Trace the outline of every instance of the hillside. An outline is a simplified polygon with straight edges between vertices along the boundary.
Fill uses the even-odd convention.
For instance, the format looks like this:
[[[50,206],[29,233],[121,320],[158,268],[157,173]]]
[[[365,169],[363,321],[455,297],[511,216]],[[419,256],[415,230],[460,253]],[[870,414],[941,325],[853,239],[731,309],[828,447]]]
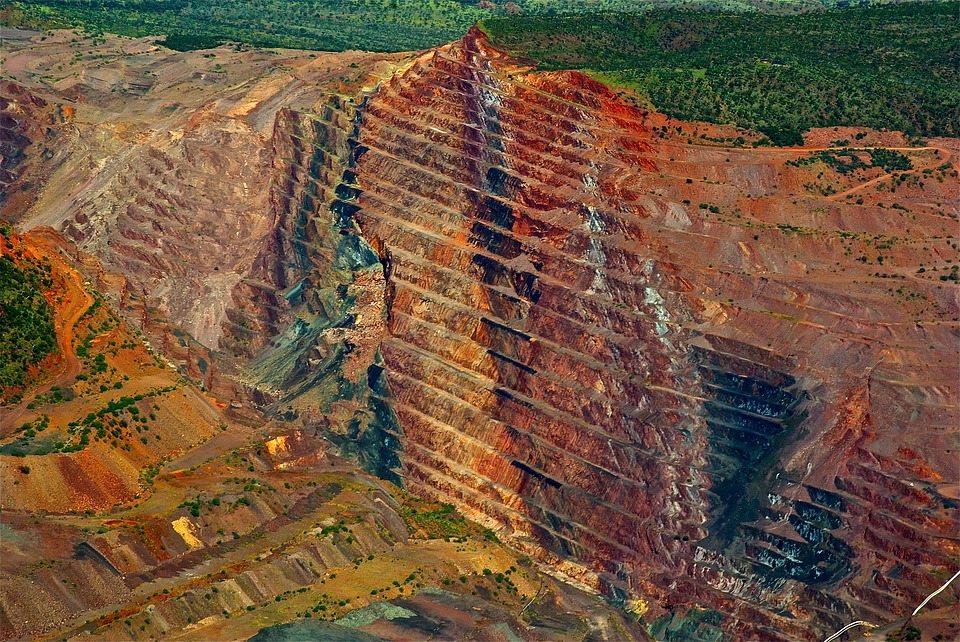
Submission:
[[[269,145],[277,117],[292,118],[291,106],[329,99],[336,90],[358,91],[370,70],[390,69],[391,58],[351,53],[340,59],[293,54],[294,73],[276,74],[270,53],[176,55],[145,42],[74,43],[54,37],[39,45],[22,39],[10,63],[27,84],[4,84],[5,157],[2,200],[6,217],[44,216],[101,255],[107,266],[50,228],[31,224],[23,234],[2,225],[3,294],[4,354],[16,354],[23,379],[0,408],[0,630],[2,639],[84,636],[113,641],[175,636],[203,640],[285,635],[271,627],[289,622],[312,623],[334,637],[375,633],[382,639],[401,640],[428,631],[445,639],[566,640],[568,635],[612,641],[649,639],[639,625],[595,597],[542,574],[531,559],[504,547],[490,531],[466,519],[452,506],[418,498],[361,472],[316,427],[264,416],[252,405],[259,392],[240,389],[218,369],[234,365],[186,333],[187,315],[150,297],[158,275],[186,287],[179,264],[214,275],[227,266],[222,248],[207,248],[216,264],[204,266],[180,225],[211,225],[217,218],[208,202],[218,199],[220,220],[228,216],[223,179],[250,161],[251,147]],[[233,78],[249,73],[230,100],[219,85],[183,91],[199,67],[212,69],[218,58]],[[134,193],[117,229],[82,207],[84,201],[121,203]],[[42,69],[62,65],[71,69],[59,93],[43,88]],[[127,109],[131,94],[145,91],[139,81],[154,74],[159,78],[134,109]],[[47,342],[39,353],[19,351],[27,331]],[[135,140],[141,146],[115,164],[100,161]],[[66,229],[56,217],[78,205],[85,214]],[[236,177],[245,198],[259,177],[253,171]],[[229,145],[214,133],[223,126],[247,144]],[[167,113],[154,138],[138,127],[157,126],[156,107]],[[64,191],[31,189],[39,177]],[[182,375],[191,373],[217,390],[213,393]],[[269,247],[273,232],[252,240]],[[208,309],[188,309],[207,319]]]
[[[752,147],[758,133],[673,119],[635,106],[597,81],[576,72],[540,72],[492,47],[477,29],[455,44],[427,53],[365,104],[351,168],[331,209],[346,211],[384,262],[388,316],[377,395],[396,410],[405,483],[417,492],[455,504],[614,600],[641,599],[650,632],[662,639],[817,639],[846,620],[889,621],[906,613],[954,569],[957,461],[952,429],[958,420],[956,352],[956,158],[952,139],[911,148],[899,134],[840,128],[811,131],[805,148]],[[858,138],[862,148],[832,148],[829,141]]]
[[[33,377],[38,376],[39,364],[51,357],[56,350],[56,339],[50,306],[46,296],[53,284],[49,275],[50,267],[35,257],[24,253],[24,248],[10,227],[5,224],[0,228],[0,338],[0,404],[15,400]]]
[[[0,635],[7,639],[60,639],[77,636],[110,642],[174,637],[199,641],[249,639],[261,630],[290,621],[317,626],[337,641],[368,631],[388,640],[405,640],[432,631],[443,639],[500,640],[505,633],[525,641],[570,639],[568,635],[615,642],[648,640],[641,628],[611,608],[536,571],[528,559],[490,540],[481,528],[449,507],[414,498],[390,485],[364,476],[344,462],[326,457],[323,442],[297,430],[275,432],[238,447],[237,430],[231,429],[234,442],[213,442],[150,470],[150,494],[139,503],[111,510],[59,515],[3,513],[0,576]],[[534,595],[539,601],[524,623],[514,616]],[[570,611],[584,614],[584,621],[568,617]]]
[[[612,641],[649,639],[639,625],[582,592],[539,574],[528,558],[504,548],[489,531],[461,516],[453,506],[419,499],[361,473],[348,462],[328,454],[332,445],[324,439],[206,396],[150,350],[90,282],[115,279],[50,228],[35,228],[21,236],[4,226],[1,250],[42,277],[2,281],[6,289],[30,287],[49,298],[57,359],[40,359],[27,353],[29,377],[14,401],[0,408],[0,631],[4,640],[83,635],[112,642],[175,635],[195,640],[244,639],[287,622],[330,622],[319,627],[338,640],[355,630],[376,632],[378,639],[399,640],[442,629],[446,639],[496,640],[503,630],[530,642],[577,635]],[[536,595],[538,601],[523,623],[513,615]],[[590,617],[589,621],[572,621],[571,611]]]
[[[420,0],[290,0],[283,2],[260,0],[208,0],[198,3],[181,0],[110,0],[94,3],[83,0],[16,0],[0,11],[0,24],[37,29],[74,28],[138,37],[167,35],[167,45],[180,50],[210,48],[228,41],[267,47],[281,47],[333,51],[357,49],[389,52],[421,50],[457,39],[476,21],[495,16],[603,11],[637,11],[659,6],[689,6],[747,12],[770,9],[787,12],[810,10],[845,3],[832,0],[530,0],[499,1],[435,0],[426,4]]]
[[[202,442],[232,422],[223,418],[218,408],[150,351],[80,273],[69,256],[74,250],[51,229],[37,228],[21,236],[7,230],[4,237],[5,249],[23,261],[43,266],[45,290],[52,309],[49,329],[57,349],[48,358],[25,352],[22,357],[29,366],[27,386],[5,400],[0,421],[0,504],[3,510],[64,512],[106,508],[135,501],[144,491],[142,470]],[[23,334],[4,334],[4,340],[19,341]]]
[[[759,125],[676,118],[651,106],[639,86],[628,87],[567,61],[517,54],[527,35],[507,47],[487,23],[447,44],[417,53],[324,53],[225,46],[177,53],[146,38],[13,31],[4,46],[2,218],[13,222],[50,281],[33,288],[50,307],[58,350],[34,368],[12,414],[4,407],[2,474],[0,624],[2,637],[260,639],[335,632],[342,637],[539,640],[819,640],[856,619],[897,631],[915,607],[957,571],[960,284],[958,138],[855,124],[806,123],[798,144],[775,146]],[[911,624],[926,638],[951,639],[959,588],[940,592]],[[924,59],[933,49],[906,37],[889,50]],[[94,494],[83,481],[87,469],[103,488]]]
[[[928,2],[811,12],[793,16],[764,13],[735,14],[685,10],[659,10],[637,15],[611,13],[582,16],[522,16],[484,21],[483,26],[495,45],[521,57],[535,60],[541,70],[574,69],[593,71],[599,78],[635,92],[642,102],[677,119],[733,124],[761,131],[775,144],[800,145],[802,132],[814,127],[857,126],[903,131],[911,136],[957,136],[960,107],[960,35],[952,28],[958,14],[954,2]]]

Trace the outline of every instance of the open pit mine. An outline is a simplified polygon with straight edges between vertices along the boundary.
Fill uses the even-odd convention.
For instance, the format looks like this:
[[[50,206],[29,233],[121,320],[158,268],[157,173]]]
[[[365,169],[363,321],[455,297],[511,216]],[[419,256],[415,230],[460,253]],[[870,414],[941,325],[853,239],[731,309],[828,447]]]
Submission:
[[[578,72],[542,72],[495,49],[476,27],[455,43],[417,54],[319,53],[234,47],[179,53],[146,39],[10,32],[3,47],[1,217],[16,227],[3,247],[50,257],[59,354],[33,373],[34,388],[3,401],[0,452],[0,634],[5,639],[278,639],[272,625],[307,627],[319,639],[819,640],[855,619],[894,628],[960,567],[958,290],[949,268],[957,258],[958,140],[932,139],[917,147],[897,133],[851,128],[810,131],[803,147],[751,147],[761,135],[729,126],[673,120]],[[913,621],[931,639],[956,639],[957,585],[938,594]],[[815,161],[832,140],[855,137],[862,170],[842,173]],[[59,448],[14,453],[25,426]]]

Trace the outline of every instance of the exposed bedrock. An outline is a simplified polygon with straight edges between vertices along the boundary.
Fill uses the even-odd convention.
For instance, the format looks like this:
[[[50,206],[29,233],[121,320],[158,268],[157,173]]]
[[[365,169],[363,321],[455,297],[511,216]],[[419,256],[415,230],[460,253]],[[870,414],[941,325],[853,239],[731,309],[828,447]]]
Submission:
[[[390,71],[399,57],[393,54],[238,51],[223,47],[199,53],[165,50],[149,39],[128,39],[106,36],[103,42],[73,39],[59,32],[56,36],[9,40],[6,65],[15,82],[5,82],[0,111],[0,146],[3,173],[0,177],[0,216],[25,228],[48,224],[73,239],[80,249],[98,257],[106,270],[124,275],[130,293],[209,349],[216,349],[238,298],[258,297],[265,269],[277,268],[257,262],[278,226],[276,175],[285,164],[296,161],[277,127],[288,120],[283,113],[321,110],[331,92],[348,96]],[[275,329],[276,320],[262,314],[265,327],[253,326],[252,331]],[[276,265],[293,258],[280,254],[272,260]],[[52,68],[59,74],[55,83],[49,81]]]
[[[0,84],[0,210],[13,214],[25,212],[35,199],[36,191],[51,170],[63,163],[66,155],[61,147],[62,140],[57,140],[60,127],[72,119],[75,110],[62,105],[51,104],[30,89],[4,79]]]
[[[945,211],[960,195],[942,167],[957,167],[947,141],[904,152],[915,168],[895,180],[878,172],[845,177],[808,161],[812,150],[726,147],[712,143],[747,133],[675,120],[633,107],[621,96],[581,73],[537,73],[492,49],[478,30],[461,41],[424,54],[360,102],[349,100],[400,64],[400,56],[289,53],[284,71],[275,52],[227,52],[189,59],[210,81],[221,64],[237,73],[228,92],[207,82],[185,91],[186,55],[154,52],[129,69],[158,84],[135,104],[152,104],[150,113],[122,112],[127,98],[84,77],[68,88],[82,103],[47,89],[19,89],[1,106],[5,219],[55,225],[122,275],[118,304],[196,379],[225,371],[247,385],[274,416],[302,418],[369,470],[457,507],[557,570],[640,612],[658,640],[814,639],[852,619],[887,622],[907,613],[957,568],[958,448],[957,288],[944,279],[955,256],[955,220]],[[49,156],[47,134],[69,138],[68,159]],[[34,201],[25,181],[36,174],[50,179]],[[373,71],[339,87],[356,63]],[[948,590],[932,602],[938,608],[958,599]],[[99,78],[121,63],[104,63]]]
[[[381,401],[396,410],[404,480],[412,490],[454,503],[563,571],[619,600],[641,599],[654,632],[669,639],[811,639],[852,616],[883,620],[909,611],[956,562],[956,503],[948,429],[956,420],[954,364],[932,363],[926,349],[955,341],[955,326],[915,323],[894,309],[874,311],[878,288],[850,289],[848,281],[808,279],[809,272],[846,259],[829,244],[813,250],[802,236],[766,225],[761,237],[745,226],[717,223],[653,188],[656,178],[694,176],[715,161],[728,173],[718,184],[733,189],[737,172],[753,175],[757,194],[777,194],[777,169],[790,152],[753,153],[657,142],[650,130],[658,117],[626,105],[610,90],[581,74],[534,74],[489,48],[480,32],[472,31],[463,41],[427,54],[377,92],[364,107],[351,143],[353,164],[331,207],[337,216],[353,218],[386,267],[386,320],[382,370],[391,391]],[[942,309],[952,310],[948,294],[933,292]]]
[[[284,109],[278,113],[273,134],[275,153],[269,196],[276,223],[254,263],[254,274],[237,285],[219,346],[244,363],[242,379],[261,393],[274,414],[302,418],[322,431],[347,455],[371,472],[399,483],[395,415],[389,403],[373,394],[375,390],[385,391],[379,351],[386,315],[384,303],[385,277],[379,256],[360,235],[350,215],[355,209],[350,136],[356,133],[357,112],[351,101],[332,95],[314,113]]]

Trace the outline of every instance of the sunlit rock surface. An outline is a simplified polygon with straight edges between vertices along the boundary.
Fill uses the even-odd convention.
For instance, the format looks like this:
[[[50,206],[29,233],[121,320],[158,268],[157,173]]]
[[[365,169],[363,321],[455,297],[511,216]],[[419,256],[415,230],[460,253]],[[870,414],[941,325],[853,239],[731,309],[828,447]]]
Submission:
[[[497,52],[474,29],[463,40],[416,57],[238,52],[160,54],[151,43],[126,42],[116,60],[94,62],[52,85],[41,76],[72,49],[65,42],[23,45],[7,59],[17,84],[4,103],[4,217],[24,225],[53,224],[127,280],[118,296],[125,314],[156,335],[184,372],[222,392],[226,373],[245,403],[257,403],[275,419],[298,422],[364,467],[421,495],[450,502],[559,574],[591,587],[640,615],[657,639],[817,639],[853,618],[883,623],[905,615],[956,569],[959,486],[956,247],[957,141],[937,140],[909,149],[899,134],[852,129],[812,131],[803,149],[752,147],[759,136],[743,130],[670,120],[579,73],[540,73]],[[813,157],[846,137],[869,168],[841,174]],[[874,154],[878,147],[906,157],[911,170],[887,170]],[[278,453],[294,447],[299,462],[313,461],[297,444],[271,442]],[[956,603],[949,590],[932,601],[933,609]],[[45,176],[46,190],[30,193],[31,176]]]
[[[453,502],[511,537],[512,541],[615,599],[643,598],[658,636],[711,639],[716,628],[741,639],[809,639],[852,617],[882,620],[903,615],[939,584],[956,555],[957,289],[917,273],[917,268],[954,255],[956,181],[926,178],[925,184],[845,183],[829,198],[805,185],[811,171],[785,164],[811,151],[702,147],[675,132],[696,127],[633,108],[610,90],[580,73],[536,74],[492,50],[475,30],[465,40],[427,54],[385,86],[363,108],[349,180],[351,211],[366,240],[379,250],[387,275],[387,334],[383,341],[384,372],[399,421],[404,479],[411,490]],[[918,173],[952,158],[944,142],[907,153]]]

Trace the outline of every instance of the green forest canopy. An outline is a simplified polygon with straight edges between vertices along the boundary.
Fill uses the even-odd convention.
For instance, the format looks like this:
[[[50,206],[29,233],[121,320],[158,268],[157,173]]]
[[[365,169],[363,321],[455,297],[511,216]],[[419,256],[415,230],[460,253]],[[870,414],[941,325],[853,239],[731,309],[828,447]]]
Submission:
[[[537,61],[540,69],[578,69],[595,72],[601,80],[633,89],[661,111],[681,119],[735,124],[764,132],[774,144],[799,144],[803,130],[826,126],[862,126],[900,130],[914,136],[960,136],[960,106],[958,5],[954,2],[914,2],[853,6],[849,0],[519,0],[508,2],[450,0],[18,0],[0,11],[2,21],[31,27],[80,26],[89,30],[133,36],[167,35],[166,45],[182,50],[212,47],[227,41],[308,49],[394,51],[421,49],[458,39],[478,19],[498,47]]]
[[[635,89],[658,109],[676,118],[735,124],[765,132],[777,144],[800,143],[800,132],[812,127],[855,126],[900,130],[914,136],[960,136],[960,32],[957,28],[958,6],[954,1],[850,8],[785,15],[663,9],[640,14],[604,13],[581,16],[521,16],[483,21],[482,26],[497,47],[538,62],[538,69],[579,69],[596,71],[601,79]]]
[[[577,0],[393,0],[16,0],[0,13],[0,17],[6,24],[36,28],[76,27],[128,36],[169,35],[168,42],[173,48],[185,50],[211,47],[227,41],[240,42],[263,46],[338,51],[353,49],[373,51],[408,51],[428,48],[458,39],[474,22],[486,18],[523,13],[585,12],[600,10],[634,11],[655,6],[695,6],[736,11],[749,11],[772,6],[785,10],[798,10],[834,5],[838,0]]]
[[[16,388],[23,384],[29,367],[37,364],[57,348],[51,310],[43,294],[43,289],[52,286],[48,265],[27,261],[20,267],[6,254],[0,257],[0,391],[8,387]],[[8,236],[11,228],[0,223],[0,234]]]

